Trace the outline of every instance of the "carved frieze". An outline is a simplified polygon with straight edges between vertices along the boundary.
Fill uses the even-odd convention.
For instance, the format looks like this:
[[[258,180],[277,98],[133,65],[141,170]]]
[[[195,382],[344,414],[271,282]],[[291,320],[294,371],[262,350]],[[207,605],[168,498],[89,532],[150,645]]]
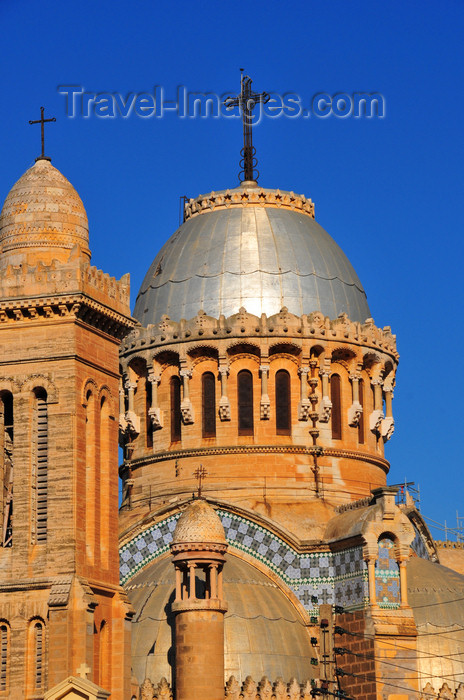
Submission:
[[[359,402],[355,402],[348,408],[348,424],[352,427],[358,427],[360,419],[363,412],[363,408]]]

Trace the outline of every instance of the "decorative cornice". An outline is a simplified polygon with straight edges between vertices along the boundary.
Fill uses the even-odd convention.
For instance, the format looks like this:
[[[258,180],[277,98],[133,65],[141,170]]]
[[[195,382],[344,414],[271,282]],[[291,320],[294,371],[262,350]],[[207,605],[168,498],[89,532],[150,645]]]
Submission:
[[[298,195],[293,192],[289,192],[258,187],[242,187],[234,189],[228,189],[224,191],[212,192],[188,200],[184,209],[184,221],[197,215],[217,210],[238,207],[257,206],[279,208],[300,212],[308,215],[314,219],[315,215],[314,203],[303,195]]]
[[[300,445],[234,445],[230,446],[222,446],[182,449],[155,453],[129,461],[132,471],[147,464],[153,464],[170,460],[231,454],[257,453],[266,454],[299,454],[312,455],[312,447]],[[343,458],[367,462],[381,468],[387,474],[390,466],[388,461],[380,457],[374,456],[368,453],[327,447],[323,449],[323,457]],[[119,469],[124,470],[128,463],[122,465]]]
[[[218,319],[208,316],[200,310],[194,318],[177,322],[171,321],[166,315],[157,326],[151,324],[146,328],[137,325],[122,345],[120,353],[123,361],[129,362],[134,353],[144,353],[146,361],[150,364],[158,352],[169,350],[179,353],[179,343],[184,346],[187,353],[200,342],[216,345],[218,341],[226,340],[231,346],[238,343],[257,344],[263,339],[272,339],[273,345],[283,343],[288,345],[290,340],[296,351],[301,351],[304,341],[317,342],[324,347],[330,342],[336,341],[359,356],[356,361],[360,362],[367,349],[380,358],[381,353],[389,355],[389,359],[396,363],[399,357],[396,347],[396,337],[388,326],[381,329],[376,327],[372,319],[368,319],[363,324],[350,321],[344,312],[335,319],[331,319],[318,312],[300,317],[292,314],[284,307],[279,314],[268,317],[264,314],[260,317],[249,314],[243,309],[228,318],[222,316]]]
[[[45,319],[69,318],[81,321],[119,339],[123,338],[134,326],[132,319],[81,293],[66,295],[52,295],[45,297],[0,300],[0,326],[20,322],[32,322]]]

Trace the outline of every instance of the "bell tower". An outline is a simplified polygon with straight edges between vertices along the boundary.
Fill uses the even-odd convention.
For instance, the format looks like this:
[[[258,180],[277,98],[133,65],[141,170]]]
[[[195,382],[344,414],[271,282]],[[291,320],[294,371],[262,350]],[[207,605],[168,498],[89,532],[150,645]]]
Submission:
[[[171,547],[176,574],[176,593],[172,608],[175,618],[175,674],[176,700],[222,700],[224,696],[224,615],[227,610],[223,592],[222,574],[227,546],[224,529],[218,516],[210,505],[200,497],[189,504],[177,523]]]
[[[130,622],[132,610],[119,583],[117,539],[118,474],[117,455],[118,345],[133,325],[129,307],[129,276],[118,281],[90,265],[87,215],[76,190],[43,154],[14,186],[7,197],[0,218],[0,512],[2,523],[0,547],[0,621],[2,634],[1,695],[10,699],[43,698],[46,692],[86,667],[88,680],[110,693],[113,700],[130,698]]]

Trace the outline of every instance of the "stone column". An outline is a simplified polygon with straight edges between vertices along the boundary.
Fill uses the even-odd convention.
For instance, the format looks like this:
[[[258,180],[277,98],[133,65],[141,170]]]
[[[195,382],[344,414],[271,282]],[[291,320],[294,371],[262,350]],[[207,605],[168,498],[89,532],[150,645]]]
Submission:
[[[261,380],[261,389],[260,412],[260,416],[261,420],[270,420],[270,401],[268,393],[268,387],[269,365],[263,364],[260,366]]]
[[[371,557],[367,559],[368,573],[369,597],[370,605],[377,606],[376,595],[376,586],[375,567],[376,557]]]
[[[221,385],[221,396],[219,404],[219,417],[221,421],[231,421],[231,413],[230,402],[228,397],[227,386],[227,380],[229,372],[229,369],[227,365],[220,365],[219,370]]]
[[[227,607],[222,591],[222,573],[227,545],[223,528],[213,509],[202,499],[195,499],[181,516],[174,532],[171,550],[175,567],[189,572],[189,586],[187,592],[180,584],[180,577],[177,573],[176,600],[171,606],[175,617],[175,672],[176,700],[224,700],[224,617]],[[206,591],[195,588],[195,574],[206,576]]]
[[[183,384],[183,398],[181,402],[181,408],[182,420],[185,425],[194,423],[194,416],[193,407],[190,399],[189,392],[189,381],[192,375],[192,373],[190,369],[185,368],[180,370],[180,374]]]
[[[311,404],[308,398],[308,382],[307,378],[310,371],[310,368],[307,366],[301,366],[298,371],[300,378],[300,401],[298,407],[298,420],[303,421],[308,421],[311,408]]]
[[[401,607],[408,607],[407,583],[406,568],[407,563],[407,559],[401,558],[399,562],[400,589]]]
[[[322,398],[319,411],[319,422],[324,423],[328,423],[330,419],[331,415],[332,403],[330,399],[329,383],[330,371],[327,369],[321,369],[319,372],[322,382]]]
[[[382,389],[383,381],[380,379],[374,379],[370,382],[374,388],[374,409],[370,417],[369,424],[370,430],[375,433],[378,433],[381,427],[382,421],[384,418],[382,403]]]
[[[128,411],[133,413],[134,409],[134,399],[135,389],[137,388],[137,384],[135,382],[131,382],[127,377],[127,379],[125,383],[125,387],[127,391],[128,399]]]
[[[361,377],[358,373],[353,373],[349,375],[352,385],[352,404],[348,410],[348,421],[349,425],[353,427],[357,427],[359,423],[363,410],[359,400],[359,382]]]
[[[381,434],[385,441],[387,441],[392,437],[394,430],[394,419],[392,414],[392,410],[393,388],[390,386],[384,388],[385,402],[385,410],[386,414],[381,424]]]
[[[153,371],[148,374],[148,380],[151,384],[151,405],[148,411],[153,429],[155,430],[159,429],[163,427],[162,412],[158,404],[158,393],[157,391],[161,378],[159,375],[155,375]]]

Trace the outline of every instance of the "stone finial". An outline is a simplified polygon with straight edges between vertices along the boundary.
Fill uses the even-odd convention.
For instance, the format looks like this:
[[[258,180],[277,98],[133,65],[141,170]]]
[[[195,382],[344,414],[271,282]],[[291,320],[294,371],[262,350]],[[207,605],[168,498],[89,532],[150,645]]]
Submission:
[[[456,699],[454,694],[451,690],[446,682],[442,685],[442,686],[439,692],[438,697],[440,700],[452,700]]]
[[[231,676],[227,682],[225,691],[225,696],[227,700],[239,700],[241,690],[240,685],[236,679],[235,676]]]
[[[141,689],[141,700],[154,700],[155,694],[154,687],[150,680],[151,679],[146,678],[142,684]]]
[[[158,700],[172,700],[173,697],[170,685],[165,677],[162,677],[157,687],[156,692],[156,696]]]
[[[288,696],[289,700],[299,700],[301,695],[301,690],[300,685],[295,678],[292,678],[288,686]]]
[[[285,683],[281,677],[278,677],[274,685],[274,694],[275,700],[287,700],[287,687]]]
[[[265,675],[261,680],[259,684],[258,689],[260,700],[271,700],[273,692],[273,688],[271,683]]]
[[[255,681],[250,677],[252,676],[247,676],[243,685],[243,690],[242,695],[244,700],[258,700],[257,695],[257,685]]]

